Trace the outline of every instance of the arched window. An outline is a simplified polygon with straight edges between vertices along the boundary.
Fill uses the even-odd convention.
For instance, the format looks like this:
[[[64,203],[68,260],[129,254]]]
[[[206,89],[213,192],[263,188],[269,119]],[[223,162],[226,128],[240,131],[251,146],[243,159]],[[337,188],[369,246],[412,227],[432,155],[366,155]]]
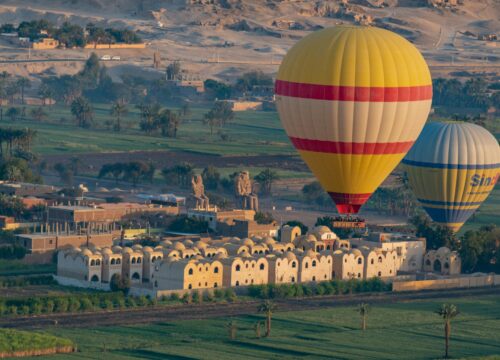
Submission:
[[[264,270],[265,269],[265,265],[264,264],[260,264],[259,268],[260,270]]]
[[[379,256],[378,258],[378,262],[381,263],[382,263],[383,259],[382,256]]]
[[[135,280],[140,280],[140,274],[138,272],[134,272],[132,276],[132,279]]]
[[[326,249],[329,250],[330,250],[330,245],[327,245]]]
[[[214,283],[214,288],[217,288],[218,286],[217,282]]]
[[[219,268],[217,267],[214,268],[214,273],[218,273],[219,272]]]
[[[370,262],[373,266],[374,263],[374,259],[372,258]]]
[[[306,261],[305,266],[306,270],[309,266],[309,265]]]
[[[312,267],[316,267],[316,260],[313,260],[312,263]]]
[[[382,275],[381,271],[379,271],[378,274],[379,277],[383,276]]]
[[[192,289],[192,285],[190,283],[188,286],[188,289]]]
[[[236,271],[240,271],[240,267],[241,268],[239,264],[237,265],[236,265],[235,269]]]
[[[236,281],[235,286],[239,286],[239,281]]]
[[[155,281],[154,286],[157,287],[158,287],[158,281]]]
[[[153,262],[155,262],[156,258],[154,255],[151,260]]]
[[[312,278],[312,281],[316,281],[316,277],[314,275]]]
[[[134,264],[136,263],[136,259],[134,256],[131,260],[131,263]]]
[[[113,257],[113,260],[112,258],[110,264],[113,265],[115,265],[116,261]]]
[[[90,263],[90,266],[95,266],[95,260],[92,259]]]
[[[293,284],[295,281],[295,277],[292,276],[291,281]]]
[[[188,275],[193,275],[193,270],[191,267],[188,271]]]
[[[361,278],[361,273],[358,273],[358,278]]]
[[[98,258],[96,261],[96,266],[102,265],[101,264],[101,262]]]
[[[116,259],[116,264],[118,264],[116,265],[121,264],[121,259],[117,258],[119,259]]]
[[[93,275],[91,279],[92,282],[99,282],[99,277],[97,275]]]
[[[296,263],[294,260],[292,263],[292,268],[296,268]]]
[[[362,264],[362,259],[363,258],[359,257],[357,262],[359,263],[357,264]]]
[[[137,257],[137,262],[138,264],[142,263],[142,259],[140,256],[138,259]]]
[[[444,268],[447,269],[449,269],[449,263],[447,262],[444,263]]]

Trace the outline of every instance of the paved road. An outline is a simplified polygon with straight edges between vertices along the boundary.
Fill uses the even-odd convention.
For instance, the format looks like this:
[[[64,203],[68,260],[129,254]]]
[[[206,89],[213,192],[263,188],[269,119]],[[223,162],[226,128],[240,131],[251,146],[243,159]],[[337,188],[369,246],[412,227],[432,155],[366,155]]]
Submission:
[[[56,325],[60,327],[87,327],[134,324],[139,324],[219,317],[227,317],[257,313],[259,301],[251,301],[240,303],[218,304],[198,304],[171,306],[161,306],[133,309],[83,313],[63,314],[55,314],[36,316],[19,317],[15,319],[5,317],[0,319],[0,327],[30,329],[47,327]],[[276,300],[278,311],[286,311],[316,309],[330,307],[355,305],[364,302],[372,304],[404,302],[415,300],[432,299],[446,299],[481,295],[500,294],[500,287],[487,287],[489,288],[460,289],[441,291],[426,291],[402,293],[380,293],[314,297],[310,298]]]

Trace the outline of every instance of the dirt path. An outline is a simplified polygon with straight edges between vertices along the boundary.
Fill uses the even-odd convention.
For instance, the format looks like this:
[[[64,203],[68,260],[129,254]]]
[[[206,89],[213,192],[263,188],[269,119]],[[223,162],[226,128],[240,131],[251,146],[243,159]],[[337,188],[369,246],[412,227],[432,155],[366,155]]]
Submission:
[[[15,319],[9,318],[0,318],[0,327],[29,329],[49,327],[56,325],[60,327],[87,327],[136,324],[140,324],[220,317],[230,317],[257,313],[257,308],[261,301],[248,301],[250,302],[219,304],[198,304],[171,306],[160,306],[126,310],[117,310],[105,312],[76,313],[72,314],[54,314],[38,316],[19,317]],[[481,295],[500,294],[500,287],[489,288],[460,289],[441,291],[426,291],[402,293],[376,293],[334,296],[327,296],[293,299],[276,300],[278,311],[288,311],[317,309],[329,307],[356,305],[363,301],[372,304],[383,304],[418,300],[446,298],[446,299]]]

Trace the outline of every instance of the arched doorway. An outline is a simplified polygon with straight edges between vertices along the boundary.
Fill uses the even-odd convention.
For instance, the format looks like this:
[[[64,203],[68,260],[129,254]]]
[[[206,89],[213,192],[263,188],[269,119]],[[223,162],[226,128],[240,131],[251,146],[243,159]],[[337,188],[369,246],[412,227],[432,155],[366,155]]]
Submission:
[[[433,270],[436,272],[440,273],[442,271],[442,267],[441,263],[439,259],[437,259],[434,261]]]
[[[93,275],[91,278],[91,282],[99,282],[99,277],[97,275]]]
[[[132,276],[132,279],[135,280],[140,280],[140,276],[138,272],[134,272]]]

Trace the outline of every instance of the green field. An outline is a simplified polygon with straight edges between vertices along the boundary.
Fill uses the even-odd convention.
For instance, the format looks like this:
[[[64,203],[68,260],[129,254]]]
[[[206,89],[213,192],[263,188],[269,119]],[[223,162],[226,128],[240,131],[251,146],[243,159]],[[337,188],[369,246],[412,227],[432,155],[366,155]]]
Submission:
[[[226,325],[229,319],[225,318],[131,326],[105,327],[86,329],[54,328],[46,330],[50,333],[72,339],[77,345],[80,352],[68,355],[56,355],[54,359],[78,358],[97,359],[261,359],[299,358],[310,359],[434,359],[442,357],[444,344],[442,320],[432,312],[447,299],[409,302],[374,306],[369,315],[367,332],[359,330],[360,318],[353,307],[326,308],[322,310],[276,313],[274,317],[272,337],[257,339],[254,334],[253,326],[258,321],[264,321],[261,315],[234,317],[239,327],[236,341],[228,340]],[[452,327],[451,354],[453,358],[477,359],[488,356],[500,355],[500,296],[483,296],[451,300],[459,307],[461,314],[454,321]]]
[[[55,272],[56,268],[55,264],[36,264],[32,265],[26,264],[19,260],[12,260],[0,259],[0,276],[23,275],[42,274],[51,273]]]
[[[146,150],[150,151],[159,150],[179,150],[221,155],[289,154],[295,153],[281,125],[276,112],[237,112],[235,120],[230,124],[221,129],[216,129],[211,137],[209,127],[202,122],[203,116],[208,110],[207,108],[193,108],[191,113],[181,125],[176,139],[162,137],[158,135],[150,136],[139,130],[139,111],[130,105],[128,115],[122,120],[123,131],[119,132],[108,130],[107,122],[115,120],[109,115],[110,104],[94,104],[94,119],[95,123],[92,129],[83,129],[75,126],[75,122],[67,106],[58,105],[43,108],[48,115],[42,122],[31,120],[19,120],[14,123],[4,115],[3,121],[0,126],[9,126],[22,128],[29,127],[38,132],[34,146],[34,151],[40,154],[49,154]],[[219,130],[229,136],[229,141],[222,141],[216,133]],[[30,115],[30,106],[25,112]]]
[[[73,346],[73,342],[67,339],[40,332],[26,331],[21,331],[6,329],[0,329],[0,353],[23,352],[21,351],[38,350]]]

